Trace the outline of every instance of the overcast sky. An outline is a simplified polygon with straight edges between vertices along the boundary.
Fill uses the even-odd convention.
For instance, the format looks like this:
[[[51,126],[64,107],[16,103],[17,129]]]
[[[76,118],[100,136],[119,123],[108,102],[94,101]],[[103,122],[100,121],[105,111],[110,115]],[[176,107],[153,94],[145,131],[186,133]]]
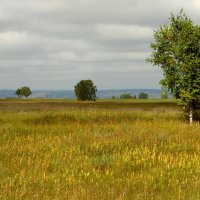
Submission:
[[[99,89],[119,89],[142,88],[160,88],[159,81],[162,77],[162,73],[160,69],[149,64],[145,60],[150,54],[151,50],[148,46],[153,39],[153,31],[161,25],[167,23],[171,12],[177,13],[182,7],[187,14],[195,23],[199,24],[200,20],[200,0],[0,0],[0,89],[14,89],[26,85],[31,87],[31,89],[73,89],[75,84],[82,79],[92,79]]]

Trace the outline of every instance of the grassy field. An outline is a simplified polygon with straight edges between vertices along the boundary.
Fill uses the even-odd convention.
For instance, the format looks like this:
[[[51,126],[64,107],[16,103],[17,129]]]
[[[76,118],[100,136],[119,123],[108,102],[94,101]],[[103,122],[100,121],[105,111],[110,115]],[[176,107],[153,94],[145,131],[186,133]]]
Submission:
[[[0,100],[0,199],[37,199],[102,200],[143,200],[147,199],[158,200],[172,199],[185,200],[200,200],[200,125],[198,121],[189,126],[181,109],[177,107],[176,102],[171,100],[163,101],[154,100],[142,101],[135,100],[129,101],[109,101],[103,100],[96,102],[81,102],[61,100]]]

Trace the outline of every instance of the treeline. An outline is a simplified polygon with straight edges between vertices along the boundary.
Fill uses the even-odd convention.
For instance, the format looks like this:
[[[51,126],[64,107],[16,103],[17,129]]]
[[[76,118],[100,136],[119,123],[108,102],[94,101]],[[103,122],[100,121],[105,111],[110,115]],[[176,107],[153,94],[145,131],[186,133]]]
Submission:
[[[74,93],[77,99],[81,101],[94,101],[98,98],[97,95],[97,86],[95,86],[92,80],[82,80],[74,86]],[[123,94],[119,94],[115,96],[110,96],[110,98],[115,99],[148,99],[150,95],[144,92],[142,92],[138,94],[138,96],[134,94],[128,93]],[[15,93],[16,94],[18,98],[27,98],[32,94],[31,90],[28,86],[24,86],[22,87],[17,89]],[[161,93],[161,98],[168,98],[168,93],[165,91]],[[48,99],[48,94],[47,97]]]
[[[139,94],[138,97],[136,95],[128,93],[122,94],[118,97],[116,96],[112,96],[112,99],[119,99],[117,98],[122,99],[138,99],[136,98],[141,99],[148,99],[149,97],[150,96],[146,93],[143,92]]]

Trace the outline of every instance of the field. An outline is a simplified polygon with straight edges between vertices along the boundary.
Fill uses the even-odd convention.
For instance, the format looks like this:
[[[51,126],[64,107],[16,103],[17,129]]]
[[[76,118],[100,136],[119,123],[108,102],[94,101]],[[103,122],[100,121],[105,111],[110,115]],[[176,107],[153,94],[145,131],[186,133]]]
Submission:
[[[123,101],[116,101],[80,102],[65,100],[0,100],[0,199],[36,199],[103,200],[143,200],[147,199],[158,200],[172,199],[185,200],[200,200],[200,128],[199,121],[189,125],[181,109],[177,106],[175,101],[161,101],[155,100],[141,101],[137,100]]]

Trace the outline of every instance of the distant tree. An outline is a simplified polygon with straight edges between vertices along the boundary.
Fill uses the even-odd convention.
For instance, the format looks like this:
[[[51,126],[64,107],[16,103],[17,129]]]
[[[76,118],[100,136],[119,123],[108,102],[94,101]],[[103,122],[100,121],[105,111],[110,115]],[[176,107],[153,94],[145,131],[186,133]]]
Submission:
[[[132,95],[129,93],[125,94],[121,94],[120,96],[120,99],[132,99]]]
[[[141,99],[148,99],[148,94],[147,93],[143,93],[143,92],[139,94],[138,98]]]
[[[22,89],[18,88],[15,93],[18,97],[19,99],[21,96],[21,90]]]
[[[21,95],[26,97],[26,98],[32,94],[32,93],[29,87],[25,86],[21,88]]]
[[[129,93],[125,94],[121,94],[120,96],[120,99],[135,99],[137,97],[134,95],[132,95]]]
[[[182,9],[179,14],[175,17],[172,13],[169,21],[171,21],[170,25],[166,25],[162,26],[154,32],[154,38],[155,42],[150,45],[153,50],[151,57],[147,60],[150,62],[161,67],[164,75],[164,79],[160,83],[170,91],[175,97],[179,99],[180,104],[183,108],[189,115],[190,120],[191,124],[193,119],[193,115],[200,107],[200,41],[200,25],[194,25],[192,21],[183,13]]]
[[[76,96],[78,100],[84,101],[88,100],[89,101],[95,101],[97,98],[96,94],[97,90],[97,88],[92,81],[93,80],[81,80],[75,87],[74,91]]]
[[[116,99],[116,96],[112,96],[112,99]]]
[[[15,93],[18,97],[22,97],[22,96],[26,97],[26,98],[32,94],[32,93],[29,87],[25,86],[24,87],[18,88]]]

